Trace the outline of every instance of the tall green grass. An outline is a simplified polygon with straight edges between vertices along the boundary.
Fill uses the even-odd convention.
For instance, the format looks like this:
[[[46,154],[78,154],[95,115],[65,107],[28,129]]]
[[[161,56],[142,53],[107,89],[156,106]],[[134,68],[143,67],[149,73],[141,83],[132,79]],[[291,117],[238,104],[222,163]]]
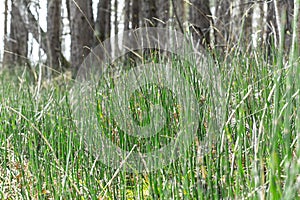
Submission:
[[[196,93],[199,98],[199,126],[193,145],[185,152],[189,159],[188,163],[179,159],[173,163],[155,172],[134,173],[123,170],[117,171],[103,164],[87,151],[81,136],[78,132],[70,107],[68,89],[73,85],[71,80],[59,85],[51,84],[44,88],[38,96],[35,93],[36,83],[30,80],[29,72],[9,74],[4,71],[1,76],[0,101],[0,197],[4,199],[29,198],[45,199],[49,198],[82,199],[217,199],[225,198],[234,199],[299,199],[299,152],[298,137],[300,124],[299,119],[299,101],[298,60],[284,58],[280,51],[274,51],[273,60],[268,62],[264,52],[254,50],[250,53],[234,52],[230,62],[220,60],[218,64],[221,70],[222,81],[227,92],[226,119],[221,135],[217,135],[216,142],[207,154],[202,154],[200,145],[210,120],[208,116],[213,106],[213,99],[209,94],[205,85],[197,85]],[[139,144],[145,151],[166,143],[176,129],[176,110],[171,110],[177,104],[168,90],[160,90],[153,85],[145,86],[143,94],[137,91],[130,101],[136,123],[147,124],[148,116],[140,118],[137,108],[146,111],[149,107],[147,99],[163,104],[165,109],[169,112],[168,125],[164,127],[160,135],[148,141],[139,141],[129,137],[118,128],[112,119],[103,115],[99,122],[105,128],[107,136],[129,151],[133,144]],[[94,111],[100,115],[102,110],[99,108]]]
[[[194,79],[195,71],[183,70],[184,78],[189,81],[194,88],[199,106],[199,128],[195,131],[193,144],[183,152],[188,160],[180,158],[156,171],[142,173],[129,171],[124,168],[114,169],[101,163],[86,147],[84,139],[80,133],[71,109],[69,91],[75,80],[60,79],[59,83],[45,83],[42,90],[37,94],[35,81],[27,70],[12,72],[2,71],[0,78],[0,199],[34,198],[43,199],[119,199],[279,199],[296,199],[300,197],[300,163],[299,158],[300,152],[298,139],[300,127],[299,114],[299,62],[295,48],[289,57],[285,57],[281,48],[272,50],[272,61],[262,49],[249,52],[238,50],[229,53],[230,60],[217,57],[218,62],[209,67],[216,67],[220,70],[222,87],[226,91],[224,111],[225,120],[220,134],[214,136],[214,142],[208,152],[204,153],[201,144],[205,143],[208,125],[212,123],[211,114],[215,105],[214,96],[211,96],[209,85],[204,84],[205,80],[199,82]],[[104,131],[105,136],[119,146],[128,151],[138,148],[142,153],[165,145],[176,136],[178,129],[179,106],[171,91],[149,83],[133,93],[129,103],[129,108],[132,112],[134,121],[141,126],[149,124],[150,108],[154,104],[161,104],[166,114],[166,124],[160,132],[149,139],[145,140],[129,136],[121,130],[114,118],[106,113],[101,104],[103,94],[96,96],[94,107],[91,108],[98,117],[98,124]],[[183,63],[172,57],[170,63],[188,68],[195,65],[192,60]],[[155,56],[152,61],[157,61]]]

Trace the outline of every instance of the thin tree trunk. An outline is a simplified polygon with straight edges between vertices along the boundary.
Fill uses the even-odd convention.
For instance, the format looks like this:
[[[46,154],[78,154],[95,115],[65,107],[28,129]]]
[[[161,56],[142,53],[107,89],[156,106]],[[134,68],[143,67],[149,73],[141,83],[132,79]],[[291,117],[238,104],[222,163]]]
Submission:
[[[242,39],[243,44],[250,46],[249,45],[251,46],[252,42],[252,26],[253,10],[254,6],[252,3],[248,3],[248,1],[246,0],[242,0],[241,3],[241,7],[240,11],[241,13],[240,15],[242,20],[243,26],[243,36],[242,34],[243,40]]]
[[[5,0],[4,5],[4,10],[5,8],[4,13],[4,42],[3,40],[4,44],[4,47],[8,48],[7,46],[8,38],[8,36],[9,38],[7,29],[8,23],[8,0]],[[4,67],[4,62],[2,64],[3,66],[1,67]],[[4,57],[4,52],[3,55],[0,55]]]
[[[66,0],[66,6],[67,12],[67,16],[69,23],[71,22],[70,15],[71,17],[70,10],[70,0]]]
[[[125,31],[129,30],[130,16],[130,4],[131,0],[127,0],[126,2],[125,0],[125,4],[124,11],[125,9],[124,24],[124,31]]]
[[[10,33],[4,48],[5,50],[3,60],[3,64],[7,66],[23,65],[28,63],[27,59],[28,47],[28,32],[24,25],[22,21],[22,18],[19,9],[14,1],[12,1],[11,19],[10,26]]]
[[[119,26],[118,13],[118,0],[114,0],[114,35],[117,35],[119,31],[118,26]],[[119,43],[118,39],[115,39],[114,42],[114,48],[113,46],[115,54],[115,55],[119,52],[120,48],[119,47]],[[115,36],[114,38],[116,38]]]
[[[168,0],[157,0],[157,6],[156,4],[157,10],[157,15],[159,20],[158,25],[158,27],[166,27],[168,21],[170,16],[169,17],[170,11],[170,1]]]
[[[239,40],[241,35],[242,27],[242,20],[243,14],[241,11],[241,0],[233,0],[232,2],[231,0],[230,11],[230,15],[229,32],[229,36],[228,41],[230,45],[227,45],[231,47],[232,46],[238,46],[237,43]]]
[[[268,3],[267,27],[267,43],[269,51],[269,55],[272,45],[273,45],[278,48],[280,44],[282,44],[284,48],[288,49],[291,43],[292,24],[293,12],[293,1],[291,0],[283,0],[281,1],[275,0],[273,1]],[[283,38],[281,38],[281,33],[284,33]]]
[[[287,9],[284,7],[285,8],[281,8],[280,4],[281,4],[279,1],[275,0],[273,2],[274,6],[275,16],[275,21],[277,29],[276,31],[277,39],[277,43],[274,45],[277,47],[279,47],[279,45],[283,44],[282,38],[282,34],[283,26],[285,26],[285,20],[284,22],[281,20],[283,20],[281,14],[282,14],[281,9]],[[282,22],[284,23],[283,25]]]
[[[257,33],[258,36],[257,47],[265,45],[266,41],[266,28],[267,30],[266,21],[267,13],[264,12],[265,8],[265,4],[266,4],[265,2],[258,4],[259,8],[259,16],[258,20],[259,20],[258,30],[260,30],[261,31]]]
[[[36,41],[40,41],[41,43],[39,44],[43,51],[46,52],[47,55],[48,53],[46,32],[40,27],[39,23],[31,12],[26,3],[28,3],[26,1],[22,0],[15,0],[16,7],[18,7],[21,18],[23,25],[24,28],[25,26],[26,31],[30,32]],[[65,58],[61,51],[60,53],[61,63],[61,64],[64,68],[68,68],[70,64],[69,63]],[[39,38],[41,38],[41,42],[40,40]]]
[[[91,12],[91,0],[78,0],[76,1],[70,1],[70,11],[71,17],[70,15],[71,23],[71,60],[73,71],[77,72],[80,66],[84,59],[90,52],[89,48],[93,47],[93,16]]]
[[[107,9],[105,13],[105,22],[106,20],[105,27],[105,39],[110,38],[111,32],[111,0],[107,0]]]
[[[98,3],[96,23],[95,28],[97,35],[98,39],[102,42],[108,37],[109,37],[110,25],[111,22],[110,17],[111,11],[110,13],[111,8],[110,7],[111,5],[110,0],[100,0]]]
[[[193,0],[189,1],[191,2],[189,14],[189,19],[191,24],[191,28],[190,29],[195,39],[196,37],[200,42],[201,44],[207,47],[210,45],[210,28],[213,23],[212,17],[210,9],[209,0]]]
[[[172,6],[172,10],[171,8],[173,21],[176,23],[173,23],[175,27],[179,28],[182,33],[184,32],[183,24],[185,19],[185,12],[186,14],[185,8],[185,4],[183,0],[171,0]]]
[[[267,15],[267,32],[266,30],[267,36],[267,45],[269,50],[269,52],[271,47],[274,42],[275,38],[277,39],[276,32],[277,32],[276,29],[277,29],[275,17],[274,5],[273,2],[268,2]]]
[[[215,29],[217,38],[216,37],[217,42],[220,47],[226,47],[228,42],[229,36],[230,18],[231,18],[230,11],[231,1],[229,0],[219,0],[221,1],[217,1],[216,10],[216,26],[217,28]]]
[[[132,18],[132,29],[135,29],[139,27],[139,11],[141,3],[140,0],[133,0],[132,3],[131,20]]]
[[[114,3],[114,33],[115,35],[118,34],[118,28],[119,24],[118,17],[118,0],[115,0]]]
[[[286,4],[287,10],[286,9],[287,20],[285,30],[285,49],[289,50],[292,44],[292,41],[293,25],[294,7],[294,3],[293,0],[287,0]]]
[[[61,5],[62,1],[60,0],[48,0],[47,11],[47,37],[48,41],[47,43],[48,48],[47,59],[48,67],[52,70],[59,71],[60,66],[60,59],[61,45],[60,38],[61,30],[60,32],[61,24]],[[47,73],[49,75],[52,73]]]
[[[156,3],[155,5],[156,0],[144,0],[143,3],[143,7],[142,5],[143,11],[143,18],[144,26],[149,27],[156,27],[157,25],[157,20],[154,18],[157,18],[156,11]]]
[[[5,8],[4,13],[4,36],[7,36],[8,31],[7,33],[8,18],[8,0],[5,0],[4,5]]]
[[[187,20],[186,17],[186,13],[184,0],[173,0],[171,1],[175,1],[175,7],[178,17],[178,23],[179,23],[178,25],[182,27],[183,27],[183,23]],[[191,1],[190,3],[192,3]],[[175,13],[175,10],[174,11]]]

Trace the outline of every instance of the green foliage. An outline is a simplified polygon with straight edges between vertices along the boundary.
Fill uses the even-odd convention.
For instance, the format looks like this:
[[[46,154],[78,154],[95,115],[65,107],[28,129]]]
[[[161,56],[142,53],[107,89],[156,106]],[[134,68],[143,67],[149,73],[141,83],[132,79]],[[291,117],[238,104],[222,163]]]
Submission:
[[[222,82],[227,92],[226,119],[221,134],[216,136],[216,142],[207,154],[199,154],[203,137],[206,133],[207,124],[210,124],[209,112],[214,108],[213,98],[207,91],[207,87],[203,83],[197,84],[186,72],[186,77],[194,86],[200,107],[199,129],[195,135],[195,142],[185,153],[190,157],[189,162],[184,162],[180,159],[156,172],[140,173],[128,173],[125,169],[117,172],[95,160],[94,156],[88,153],[75,125],[70,109],[67,85],[62,89],[59,83],[42,88],[40,94],[36,95],[36,82],[30,79],[31,75],[27,70],[11,74],[6,72],[1,73],[0,100],[0,197],[6,199],[26,198],[35,197],[41,199],[53,198],[76,199],[223,199],[240,199],[244,198],[257,199],[292,199],[299,198],[300,151],[298,138],[300,124],[299,117],[299,80],[289,72],[298,70],[299,63],[296,59],[292,62],[283,59],[279,50],[273,61],[268,61],[264,53],[255,50],[250,53],[233,52],[230,63],[219,58],[218,63],[221,73]],[[109,138],[125,149],[130,150],[132,143],[139,144],[143,151],[151,150],[155,145],[168,143],[167,138],[175,136],[177,129],[176,117],[180,115],[177,108],[178,103],[169,90],[163,89],[156,85],[147,85],[139,91],[135,91],[130,100],[130,108],[136,123],[142,126],[149,124],[149,104],[162,104],[168,116],[167,124],[160,133],[147,141],[128,136],[118,126],[110,116],[106,115],[99,100],[94,109],[99,118],[99,123]],[[174,57],[173,62],[177,62]]]

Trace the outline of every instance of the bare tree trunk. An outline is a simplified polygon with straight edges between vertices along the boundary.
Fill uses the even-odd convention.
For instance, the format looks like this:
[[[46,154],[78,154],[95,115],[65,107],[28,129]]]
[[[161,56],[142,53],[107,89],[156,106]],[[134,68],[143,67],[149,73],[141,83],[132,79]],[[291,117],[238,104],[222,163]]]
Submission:
[[[7,30],[8,18],[8,0],[5,0],[4,5],[5,8],[4,13],[4,35],[6,38],[7,34]]]
[[[287,0],[286,4],[287,10],[286,9],[287,20],[285,28],[285,49],[290,49],[290,48],[292,44],[292,40],[293,24],[294,8],[294,4],[293,0]]]
[[[71,22],[70,15],[71,17],[70,10],[70,0],[66,0],[66,6],[67,12],[67,16],[69,23]]]
[[[129,30],[130,16],[130,6],[131,0],[127,0],[126,2],[125,0],[125,4],[124,11],[125,9],[124,24],[124,31],[125,31]]]
[[[16,4],[15,1],[12,1],[11,17],[10,30],[9,39],[8,37],[4,48],[5,50],[3,60],[3,64],[7,66],[23,65],[27,63],[28,43],[28,32],[23,23],[19,9]]]
[[[157,20],[154,18],[157,18],[156,11],[156,0],[144,0],[142,5],[143,13],[143,22],[144,26],[149,27],[156,27],[157,25]]]
[[[7,40],[9,36],[8,35],[7,27],[8,25],[8,0],[5,0],[4,5],[4,10],[5,8],[4,13],[4,41],[3,41],[4,43],[4,47],[7,47]],[[4,67],[4,61],[2,64],[2,67]],[[4,57],[4,52],[3,55],[0,55]]]
[[[171,12],[172,19],[174,27],[179,28],[182,33],[184,32],[183,24],[185,19],[186,12],[185,8],[185,4],[183,0],[169,0],[171,1],[172,9],[170,10]]]
[[[291,43],[292,24],[293,12],[293,0],[274,0],[268,3],[267,28],[267,45],[270,53],[270,51],[273,44],[275,47],[279,47],[280,44],[282,44],[284,48],[288,49]],[[281,33],[284,33],[283,38],[281,38]]]
[[[242,37],[243,37],[242,43],[246,45],[251,46],[252,44],[252,26],[253,10],[254,6],[252,3],[248,3],[248,1],[246,0],[242,0],[241,3],[241,10],[240,8],[242,22],[243,24],[243,33]]]
[[[107,9],[105,13],[105,23],[106,21],[105,26],[105,39],[109,38],[111,34],[111,0],[107,0]]]
[[[262,46],[266,43],[266,30],[267,28],[266,23],[266,19],[267,13],[264,12],[265,8],[265,2],[263,2],[258,5],[259,12],[258,23],[258,28],[257,30],[261,32],[259,32],[255,31],[258,37],[257,43],[257,47]]]
[[[89,48],[93,46],[93,16],[91,6],[91,0],[79,0],[75,1],[70,1],[70,11],[71,27],[70,25],[71,33],[71,58],[72,68],[77,72],[83,60],[90,52]]]
[[[42,48],[44,52],[48,53],[46,32],[40,27],[39,23],[31,12],[27,4],[27,0],[14,0],[15,7],[17,7],[19,12],[18,11],[22,24],[22,28],[25,28],[26,32],[30,32],[36,41],[40,42],[42,43],[39,44],[41,49]],[[61,64],[64,68],[68,68],[69,66],[69,62],[65,59],[64,55],[60,51]],[[41,41],[40,40],[39,38],[41,38]]]
[[[139,11],[141,3],[140,0],[133,0],[132,3],[131,20],[132,18],[132,29],[135,29],[139,27]]]
[[[218,44],[218,46],[222,47],[221,50],[224,47],[226,47],[230,36],[230,32],[229,31],[231,16],[230,11],[231,1],[229,0],[219,0],[218,2],[217,0],[216,11],[216,27],[215,31],[216,35],[216,40]]]
[[[275,17],[275,13],[274,6],[273,2],[269,1],[271,2],[268,2],[267,17],[267,44],[268,48],[271,48],[272,44],[276,43],[275,42],[274,40],[278,38],[278,35],[276,35],[277,30],[277,26]]]
[[[191,3],[190,8],[189,14],[189,18],[191,25],[190,29],[195,39],[196,38],[198,39],[203,46],[209,47],[210,43],[210,28],[213,23],[212,17],[210,9],[209,0],[190,0]]]
[[[243,15],[241,12],[241,0],[233,0],[231,1],[230,10],[230,18],[229,29],[229,33],[228,44],[231,44],[227,46],[231,49],[232,46],[237,46],[237,42],[239,41],[241,35],[242,27],[242,19]]]
[[[48,0],[47,11],[47,41],[48,46],[47,59],[48,67],[56,71],[62,71],[58,69],[60,68],[60,59],[61,45],[60,38],[61,30],[60,32],[61,24],[61,5],[62,1],[60,0]],[[49,75],[52,73],[48,74]]]
[[[110,0],[101,0],[98,2],[97,15],[95,29],[98,37],[101,42],[105,40],[106,38],[110,36],[110,27],[111,19],[110,21],[111,11],[111,5]]]
[[[170,11],[170,1],[168,0],[157,0],[157,14],[159,21],[158,23],[158,27],[166,27],[168,21],[170,16],[169,17]]]
[[[118,0],[114,0],[114,35],[117,35],[119,31],[118,25],[119,27],[118,12]],[[114,39],[114,48],[113,46],[115,54],[115,55],[119,52],[120,48],[119,47],[119,42],[117,38],[115,41]]]
[[[176,4],[176,10],[178,14],[179,20],[182,27],[184,22],[186,19],[187,21],[186,14],[188,13],[186,13],[184,0],[175,0]],[[192,3],[191,1],[190,3]]]
[[[118,0],[115,0],[114,3],[114,33],[115,35],[118,34],[118,28],[119,24],[118,19]]]
[[[33,36],[36,41],[39,41],[40,36],[41,38],[41,42],[40,47],[46,52],[48,51],[47,44],[46,32],[40,27],[39,23],[35,18],[34,16],[28,8],[27,3],[21,0],[17,0],[14,2],[16,2],[20,12],[23,23],[26,28]]]

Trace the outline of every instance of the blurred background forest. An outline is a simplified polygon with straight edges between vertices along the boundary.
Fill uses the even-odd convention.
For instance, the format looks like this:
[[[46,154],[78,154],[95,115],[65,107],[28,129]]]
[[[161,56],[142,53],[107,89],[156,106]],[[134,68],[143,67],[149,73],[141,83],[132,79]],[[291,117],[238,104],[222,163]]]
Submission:
[[[287,50],[291,42],[293,11],[293,0],[232,0],[123,0],[49,0],[45,1],[31,0],[3,0],[2,5],[4,9],[3,41],[4,51],[1,50],[2,67],[21,66],[25,65],[34,69],[37,64],[32,62],[38,60],[38,67],[42,65],[43,73],[51,77],[53,73],[68,70],[76,72],[84,58],[92,48],[111,36],[120,32],[145,26],[173,28],[185,33],[191,33],[208,51],[221,52],[221,56],[225,57],[229,55],[232,49],[241,48],[242,51],[250,51],[254,48],[264,48],[269,55],[272,47],[277,47],[282,43]],[[285,37],[280,37],[281,33]]]

